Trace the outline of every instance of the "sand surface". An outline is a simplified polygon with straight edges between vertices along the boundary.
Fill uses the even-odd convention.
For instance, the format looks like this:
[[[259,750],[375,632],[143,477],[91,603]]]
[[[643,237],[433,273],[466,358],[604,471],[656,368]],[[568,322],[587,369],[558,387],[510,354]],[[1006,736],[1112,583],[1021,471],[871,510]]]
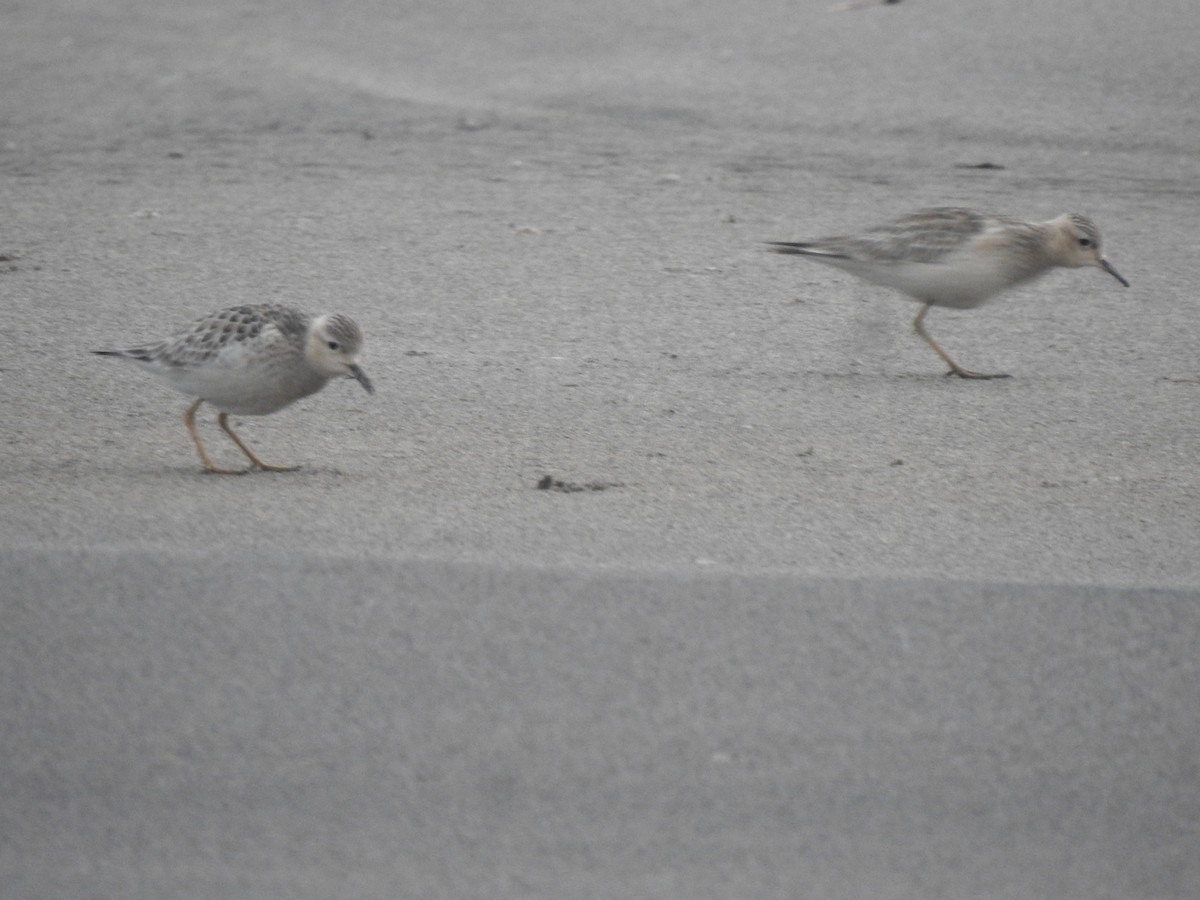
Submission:
[[[1182,898],[1200,895],[1200,665],[1199,327],[1200,9],[1192,2],[923,1],[852,10],[807,0],[448,3],[43,2],[0,9],[0,442],[0,577],[0,880],[11,897],[777,897]],[[157,337],[217,306],[269,300],[351,315],[364,327],[374,397],[348,381],[239,430],[267,461],[301,464],[299,473],[222,478],[203,474],[179,419],[188,401],[132,367],[87,352]],[[959,204],[1039,220],[1070,210],[1095,218],[1129,290],[1096,270],[1061,271],[972,312],[934,311],[928,329],[966,366],[1015,376],[982,384],[951,379],[909,328],[914,304],[832,270],[764,252],[763,241],[838,234],[930,204]],[[208,416],[201,427],[218,462],[240,462]]]

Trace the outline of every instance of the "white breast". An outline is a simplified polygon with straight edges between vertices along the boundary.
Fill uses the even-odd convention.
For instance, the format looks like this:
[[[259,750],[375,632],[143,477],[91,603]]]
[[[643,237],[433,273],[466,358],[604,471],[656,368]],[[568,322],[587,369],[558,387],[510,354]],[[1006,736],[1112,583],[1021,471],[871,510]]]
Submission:
[[[846,260],[839,266],[871,282],[896,289],[916,300],[946,307],[965,309],[977,307],[999,291],[1042,274],[1046,269],[1024,272],[1014,269],[1002,254],[995,254],[963,252],[949,255],[936,262],[899,261],[862,263]]]

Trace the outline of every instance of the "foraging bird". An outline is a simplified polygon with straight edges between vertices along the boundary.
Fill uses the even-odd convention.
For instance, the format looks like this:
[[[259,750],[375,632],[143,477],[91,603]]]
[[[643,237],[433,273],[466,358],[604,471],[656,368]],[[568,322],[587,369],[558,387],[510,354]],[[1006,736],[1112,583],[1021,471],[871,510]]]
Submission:
[[[375,389],[357,362],[364,338],[358,326],[346,316],[331,314],[312,316],[281,304],[260,304],[230,307],[204,316],[173,336],[158,342],[121,350],[96,350],[97,354],[133,360],[177,390],[197,398],[184,413],[184,423],[206,470],[218,474],[241,474],[244,470],[220,468],[209,457],[195,429],[195,413],[205,401],[218,409],[218,424],[258,470],[293,471],[296,467],[264,464],[230,428],[227,415],[267,415],[320,390],[332,377],[354,377],[370,395]]]
[[[949,374],[971,379],[1004,378],[1005,374],[984,375],[960,367],[924,330],[924,319],[932,305],[966,310],[980,306],[995,293],[1041,276],[1055,267],[1098,266],[1128,288],[1129,284],[1103,256],[1099,231],[1087,217],[1068,213],[1046,222],[1036,223],[954,207],[942,207],[923,210],[858,234],[801,242],[770,242],[776,252],[800,255],[845,270],[873,283],[896,289],[924,305],[913,321],[913,329],[950,366]]]

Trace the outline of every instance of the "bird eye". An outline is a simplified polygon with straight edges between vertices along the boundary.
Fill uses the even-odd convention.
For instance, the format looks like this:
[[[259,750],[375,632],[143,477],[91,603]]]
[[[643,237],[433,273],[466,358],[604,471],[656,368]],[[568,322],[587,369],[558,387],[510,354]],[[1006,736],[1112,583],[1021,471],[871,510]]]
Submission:
[[[333,351],[337,351],[340,347],[339,343],[335,341],[327,341],[327,347]]]
[[[1093,242],[1090,238],[1086,237],[1080,237],[1079,240],[1079,246],[1086,248],[1092,246]]]

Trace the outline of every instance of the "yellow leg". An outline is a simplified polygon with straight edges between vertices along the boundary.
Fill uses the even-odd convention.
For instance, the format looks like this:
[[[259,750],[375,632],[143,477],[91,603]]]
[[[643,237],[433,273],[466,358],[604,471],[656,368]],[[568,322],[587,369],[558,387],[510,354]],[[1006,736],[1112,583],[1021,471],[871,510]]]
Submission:
[[[973,379],[995,379],[1012,377],[1005,373],[992,374],[984,374],[965,369],[960,366],[928,335],[923,326],[923,321],[932,304],[926,303],[914,319],[912,326],[914,330],[938,355],[944,362],[950,366],[950,371],[945,374],[952,374],[962,378]]]
[[[239,475],[244,473],[244,470],[225,469],[216,466],[209,457],[200,439],[195,426],[195,415],[199,407],[203,403],[203,399],[198,399],[188,408],[184,415],[184,424],[196,448],[204,468],[210,473]]]
[[[222,429],[247,457],[255,468],[266,471],[283,472],[298,470],[299,466],[277,466],[264,463],[252,452],[234,432],[228,424],[228,415],[223,412],[218,415],[218,423]]]

